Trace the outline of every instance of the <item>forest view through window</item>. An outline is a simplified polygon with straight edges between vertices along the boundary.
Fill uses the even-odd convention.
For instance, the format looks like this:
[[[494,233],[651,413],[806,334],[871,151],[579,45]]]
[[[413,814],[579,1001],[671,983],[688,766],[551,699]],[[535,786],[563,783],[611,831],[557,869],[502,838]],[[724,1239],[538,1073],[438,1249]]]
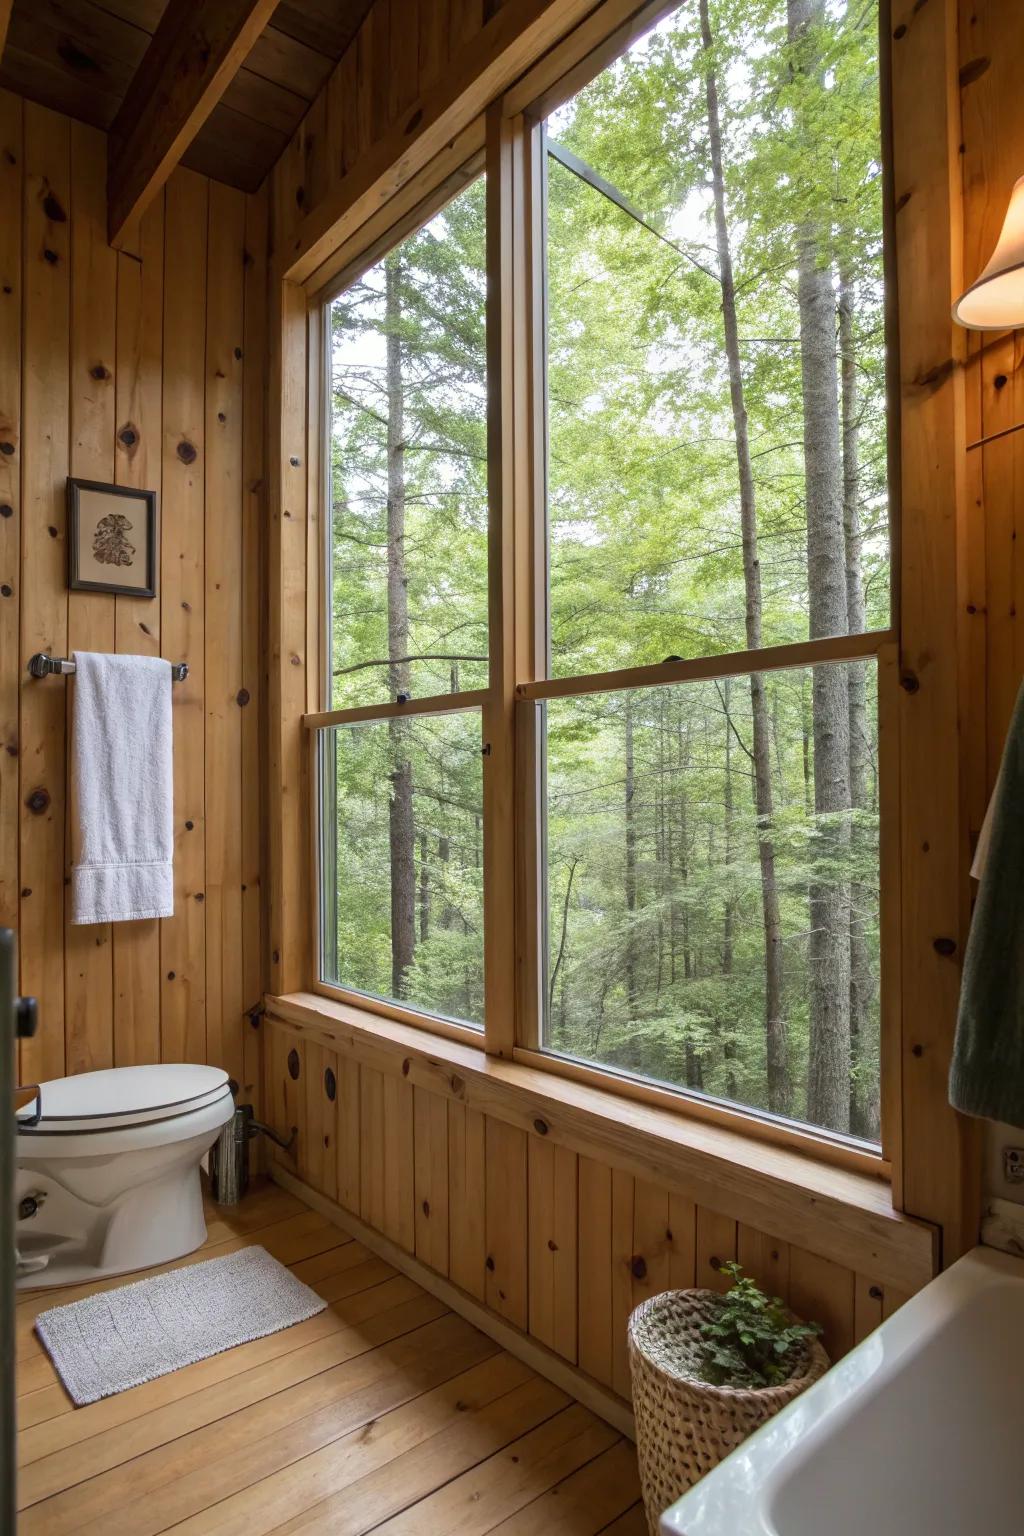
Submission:
[[[329,468],[330,546],[329,696],[334,709],[355,708],[412,700],[408,716],[338,727],[321,735],[321,975],[336,984],[476,1024],[483,1020],[482,800],[480,710],[415,717],[415,700],[481,688],[488,678],[486,383],[485,346],[485,187],[482,177],[370,269],[329,306],[330,394]]]
[[[866,0],[693,0],[653,29],[545,123],[549,588],[549,671],[557,678],[888,629],[890,608],[877,4]],[[585,691],[544,704],[546,773],[544,1047],[872,1142],[879,1139],[879,914],[877,668],[874,657],[624,692]]]

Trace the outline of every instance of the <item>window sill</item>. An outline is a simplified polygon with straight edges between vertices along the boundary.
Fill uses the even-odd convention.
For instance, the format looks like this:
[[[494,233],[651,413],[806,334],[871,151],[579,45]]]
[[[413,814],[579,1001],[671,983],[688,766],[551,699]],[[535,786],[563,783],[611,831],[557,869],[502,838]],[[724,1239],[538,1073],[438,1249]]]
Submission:
[[[912,1294],[936,1273],[937,1232],[931,1227],[892,1209],[890,1186],[876,1177],[837,1167],[741,1132],[628,1099],[607,1089],[573,1081],[543,1069],[489,1057],[479,1045],[427,1034],[424,1030],[308,992],[266,997],[267,1018],[390,1076],[402,1076],[415,1085],[645,1179],[680,1191],[695,1202],[843,1265],[871,1279]]]

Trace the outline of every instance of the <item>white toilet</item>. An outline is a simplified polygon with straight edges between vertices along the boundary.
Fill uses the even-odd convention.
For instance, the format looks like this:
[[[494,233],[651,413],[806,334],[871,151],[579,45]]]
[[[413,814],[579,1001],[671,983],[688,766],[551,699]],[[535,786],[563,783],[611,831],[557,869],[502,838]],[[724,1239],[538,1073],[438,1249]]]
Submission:
[[[199,1173],[201,1160],[235,1110],[227,1072],[218,1068],[180,1063],[101,1070],[43,1083],[39,1102],[17,1112],[16,1240],[19,1254],[19,1287],[59,1285],[102,1278],[170,1261],[197,1249],[206,1238]]]

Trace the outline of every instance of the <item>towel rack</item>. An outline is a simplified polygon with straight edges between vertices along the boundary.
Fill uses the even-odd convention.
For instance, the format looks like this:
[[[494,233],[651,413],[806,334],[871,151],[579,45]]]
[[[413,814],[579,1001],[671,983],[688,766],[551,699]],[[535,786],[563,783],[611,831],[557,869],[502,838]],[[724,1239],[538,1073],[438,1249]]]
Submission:
[[[76,671],[76,664],[73,659],[52,657],[44,653],[35,653],[29,658],[28,671],[35,678],[43,678],[49,675],[73,675]],[[187,662],[171,663],[172,682],[183,682],[188,677],[189,669]]]

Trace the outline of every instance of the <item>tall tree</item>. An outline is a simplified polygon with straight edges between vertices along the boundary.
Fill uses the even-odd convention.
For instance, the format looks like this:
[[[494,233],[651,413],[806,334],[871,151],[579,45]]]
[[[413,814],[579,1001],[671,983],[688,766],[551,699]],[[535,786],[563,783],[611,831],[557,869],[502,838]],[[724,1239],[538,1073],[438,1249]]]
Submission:
[[[815,812],[818,850],[810,891],[808,1119],[839,1131],[850,1128],[850,969],[849,889],[844,877],[849,838],[849,696],[846,672],[841,666],[817,665],[812,673]],[[847,633],[848,623],[836,345],[836,310],[831,261],[831,232],[815,199],[806,199],[796,230],[803,421],[805,503],[807,524],[807,573],[810,637],[817,638]],[[818,101],[825,88],[819,45],[825,20],[824,0],[787,0],[787,20],[794,82],[794,137],[813,161],[821,152]]]
[[[405,419],[402,350],[402,301],[403,271],[400,253],[395,251],[385,261],[386,304],[387,484],[387,628],[389,688],[392,698],[410,692],[409,619],[405,545],[406,529]],[[408,745],[409,723],[393,717],[388,726],[391,750],[389,833],[391,896],[391,985],[394,998],[406,996],[406,978],[416,952],[416,924],[415,823],[413,805],[413,769]]]
[[[739,484],[747,648],[762,646],[762,596],[758,541],[756,500],[740,350],[735,285],[726,201],[718,81],[708,0],[700,0],[700,22],[705,68],[705,91],[723,322]],[[765,950],[765,1028],[769,1108],[788,1114],[790,1099],[786,1021],[784,1011],[782,933],[772,836],[773,802],[770,747],[770,726],[763,673],[750,674],[754,797],[758,826],[758,843]]]

